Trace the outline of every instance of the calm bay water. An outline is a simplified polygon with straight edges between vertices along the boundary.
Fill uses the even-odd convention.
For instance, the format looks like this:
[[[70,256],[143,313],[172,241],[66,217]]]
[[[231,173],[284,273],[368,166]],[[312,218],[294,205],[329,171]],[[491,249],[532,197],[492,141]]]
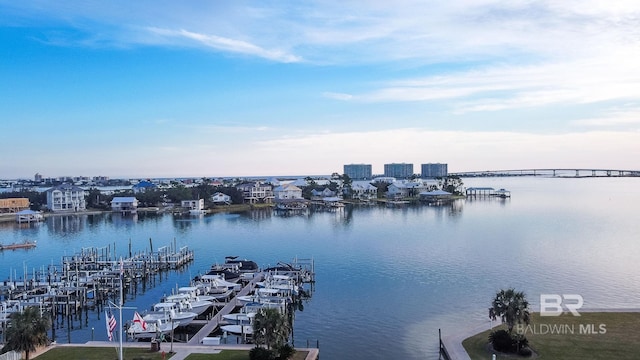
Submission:
[[[349,208],[337,213],[315,212],[305,216],[280,216],[265,210],[239,214],[219,214],[193,219],[178,218],[171,215],[139,215],[136,220],[111,214],[49,217],[44,224],[21,228],[16,224],[0,224],[0,244],[36,240],[38,244],[36,250],[0,252],[0,279],[8,278],[12,268],[21,277],[24,265],[30,269],[53,263],[58,264],[62,255],[69,255],[85,247],[115,246],[118,254],[127,255],[130,238],[134,252],[148,249],[150,237],[155,248],[176,242],[178,246],[187,245],[195,251],[196,260],[180,273],[171,273],[153,287],[128,297],[126,305],[146,309],[177,284],[186,285],[189,279],[232,254],[254,260],[263,266],[293,259],[314,257],[317,281],[312,297],[296,315],[294,334],[295,346],[302,346],[319,341],[322,359],[437,359],[438,328],[445,334],[487,322],[487,309],[493,296],[500,288],[513,287],[525,291],[531,303],[537,304],[540,293],[582,294],[586,308],[638,308],[640,276],[637,265],[640,249],[637,208],[640,203],[640,184],[638,178],[543,178],[521,177],[464,179],[465,186],[488,186],[511,190],[512,199],[465,199],[446,206],[422,206],[395,208],[377,206]],[[103,322],[91,311],[88,327],[68,332],[66,328],[57,332],[57,342],[82,342],[90,340],[93,325],[95,340],[106,340]],[[124,318],[132,318],[129,310]]]

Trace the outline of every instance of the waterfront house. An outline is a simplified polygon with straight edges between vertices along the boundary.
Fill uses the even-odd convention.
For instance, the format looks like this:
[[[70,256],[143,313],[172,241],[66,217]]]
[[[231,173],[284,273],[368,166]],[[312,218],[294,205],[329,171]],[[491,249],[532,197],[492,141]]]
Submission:
[[[315,189],[311,191],[311,198],[314,200],[320,200],[327,197],[334,197],[336,196],[336,192],[328,188],[323,188],[325,189],[319,190]]]
[[[273,189],[274,197],[276,201],[284,199],[301,199],[303,198],[301,189],[291,183],[287,184],[281,185]]]
[[[413,197],[418,196],[419,192],[424,192],[429,190],[429,186],[425,182],[419,181],[396,181],[388,186],[387,193],[387,197],[391,199],[395,199]]]
[[[258,182],[251,182],[238,185],[236,188],[243,193],[243,198],[245,203],[271,203],[274,197],[271,185],[265,184]]]
[[[377,187],[373,186],[369,181],[353,181],[351,185],[351,190],[352,198],[362,200],[368,200],[377,198]]]
[[[63,184],[46,190],[47,200],[47,205],[48,209],[54,212],[75,211],[82,211],[86,210],[85,190],[77,186],[67,184]]]
[[[113,212],[132,213],[136,213],[138,206],[138,200],[134,197],[114,197],[111,202],[111,207]]]
[[[275,187],[274,190],[274,197],[277,209],[303,209],[307,207],[307,201],[303,197],[301,189],[291,183]]]
[[[196,212],[200,212],[204,211],[204,199],[198,199],[194,200],[182,200],[181,203],[181,207],[189,209],[191,211]]]
[[[211,200],[213,204],[224,204],[228,205],[231,204],[231,197],[228,195],[221,192],[216,192],[216,193],[212,195]]]

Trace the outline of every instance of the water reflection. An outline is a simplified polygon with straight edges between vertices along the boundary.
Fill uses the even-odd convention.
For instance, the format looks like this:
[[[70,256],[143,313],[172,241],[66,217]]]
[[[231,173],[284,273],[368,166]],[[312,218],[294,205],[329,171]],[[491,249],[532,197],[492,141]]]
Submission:
[[[155,247],[176,241],[178,247],[186,245],[195,250],[196,260],[187,272],[167,275],[153,284],[141,284],[134,299],[128,295],[127,303],[144,310],[177,284],[183,285],[199,272],[205,271],[215,262],[223,262],[226,255],[239,255],[256,261],[262,266],[299,256],[312,256],[316,259],[317,285],[312,298],[303,303],[304,311],[296,313],[296,344],[319,340],[323,359],[437,359],[437,330],[442,327],[444,335],[485,320],[489,299],[502,287],[513,286],[526,292],[533,303],[540,293],[579,293],[585,297],[586,306],[630,306],[640,295],[637,260],[640,256],[640,224],[635,213],[640,197],[637,179],[537,179],[477,179],[478,185],[509,188],[514,196],[509,199],[470,199],[430,205],[426,204],[389,208],[382,206],[348,206],[339,211],[330,212],[310,209],[307,215],[283,215],[266,208],[235,214],[218,213],[198,218],[177,218],[169,214],[139,214],[137,221],[122,219],[114,221],[110,214],[89,216],[82,219],[60,218],[53,224],[23,228],[8,224],[0,224],[0,241],[15,241],[27,237],[38,241],[38,247],[32,252],[14,252],[0,255],[2,277],[8,276],[9,269],[21,269],[24,262],[31,268],[59,261],[60,254],[83,247],[115,245],[119,253],[127,253],[130,239],[133,253],[149,248],[151,237]],[[88,340],[90,335],[76,331],[74,341]],[[60,246],[59,236],[65,236],[65,246]]]
[[[132,213],[134,214],[128,213],[124,214],[120,212],[112,212],[109,217],[112,223],[116,226],[121,227],[119,226],[130,227],[135,226],[138,221],[138,213]]]
[[[79,233],[83,231],[86,223],[87,215],[54,215],[46,218],[45,222],[49,231],[51,233],[63,236],[67,236],[71,234]]]

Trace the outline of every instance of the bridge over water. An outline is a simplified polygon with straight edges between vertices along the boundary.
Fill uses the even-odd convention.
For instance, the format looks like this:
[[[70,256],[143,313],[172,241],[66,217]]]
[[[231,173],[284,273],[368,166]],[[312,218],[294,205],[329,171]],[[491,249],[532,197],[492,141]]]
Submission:
[[[500,170],[492,170],[474,171],[450,173],[449,175],[453,175],[463,177],[490,177],[513,176],[537,176],[560,177],[640,177],[640,170],[603,169],[575,168],[541,168],[539,169],[522,169]]]

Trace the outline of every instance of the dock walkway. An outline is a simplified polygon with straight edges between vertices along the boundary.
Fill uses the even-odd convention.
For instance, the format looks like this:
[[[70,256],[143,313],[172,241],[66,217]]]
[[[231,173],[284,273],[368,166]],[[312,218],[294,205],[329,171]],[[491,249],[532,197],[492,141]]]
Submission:
[[[200,345],[203,338],[207,336],[218,327],[223,315],[230,314],[239,304],[237,297],[248,295],[255,287],[257,282],[262,281],[264,276],[262,273],[257,273],[249,283],[243,288],[214,316],[186,343],[189,345]]]

